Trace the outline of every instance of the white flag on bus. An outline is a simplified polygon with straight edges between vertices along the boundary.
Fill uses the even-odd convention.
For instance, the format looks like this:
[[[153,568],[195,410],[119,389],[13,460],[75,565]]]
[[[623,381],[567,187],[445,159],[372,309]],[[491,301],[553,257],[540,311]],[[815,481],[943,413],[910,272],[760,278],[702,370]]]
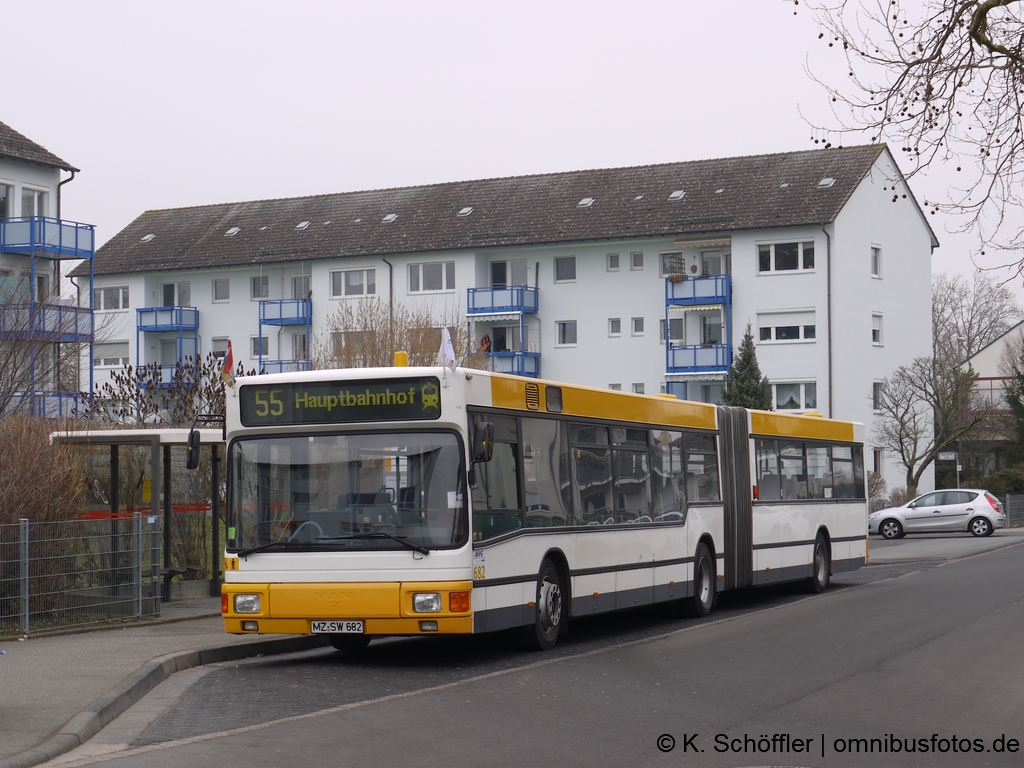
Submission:
[[[450,368],[454,374],[456,366],[456,360],[454,348],[449,330],[446,328],[442,328],[441,345],[436,360],[437,364]]]

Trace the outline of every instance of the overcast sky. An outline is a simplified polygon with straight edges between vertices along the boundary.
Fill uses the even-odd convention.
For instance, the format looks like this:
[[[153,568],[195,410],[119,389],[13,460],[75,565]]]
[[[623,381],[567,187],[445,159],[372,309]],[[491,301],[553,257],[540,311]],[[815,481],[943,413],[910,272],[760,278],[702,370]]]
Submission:
[[[810,14],[784,0],[584,2],[383,2],[272,1],[56,2],[6,3],[2,13],[5,83],[0,95],[0,119],[83,171],[64,191],[63,217],[95,224],[102,244],[147,209],[350,191],[471,179],[813,149],[811,124],[828,119],[827,98],[805,73],[805,65],[826,76],[834,63]],[[929,216],[943,247],[933,256],[933,271],[970,272],[973,239],[948,235],[946,221]],[[912,186],[919,200],[937,196],[938,182],[919,179]]]

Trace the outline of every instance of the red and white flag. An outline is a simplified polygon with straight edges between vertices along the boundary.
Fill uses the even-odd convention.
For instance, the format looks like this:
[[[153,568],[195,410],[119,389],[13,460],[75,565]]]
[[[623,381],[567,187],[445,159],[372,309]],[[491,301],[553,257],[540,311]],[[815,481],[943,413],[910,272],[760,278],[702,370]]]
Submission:
[[[221,372],[221,377],[229,387],[234,387],[235,381],[232,371],[234,366],[233,353],[230,340],[228,340],[226,354],[224,358],[223,366]]]

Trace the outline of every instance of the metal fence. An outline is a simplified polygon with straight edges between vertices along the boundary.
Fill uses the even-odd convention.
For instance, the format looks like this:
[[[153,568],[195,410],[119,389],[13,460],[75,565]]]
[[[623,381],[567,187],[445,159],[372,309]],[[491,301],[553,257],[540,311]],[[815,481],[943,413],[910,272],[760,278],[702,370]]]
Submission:
[[[1009,527],[1024,527],[1024,495],[1008,495],[1005,500],[1005,510],[1008,520]]]
[[[59,628],[73,627],[158,613],[160,600],[161,532],[159,517],[136,514],[102,520],[85,520],[32,523],[24,519],[17,524],[0,525],[0,633],[27,633]]]

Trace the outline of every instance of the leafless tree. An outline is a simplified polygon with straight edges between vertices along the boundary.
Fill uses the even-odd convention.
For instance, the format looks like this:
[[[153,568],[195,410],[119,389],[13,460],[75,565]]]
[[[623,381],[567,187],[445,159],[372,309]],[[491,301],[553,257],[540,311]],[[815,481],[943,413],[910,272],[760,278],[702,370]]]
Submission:
[[[932,284],[932,322],[934,357],[954,361],[961,363],[998,338],[1019,322],[1024,314],[1011,291],[983,272],[975,271],[971,279],[958,274],[951,277],[943,273],[934,276]]]
[[[899,149],[901,164],[908,177],[940,162],[955,168],[963,180],[942,200],[925,200],[925,207],[964,216],[962,229],[976,231],[984,248],[1019,249],[1024,243],[1024,230],[1009,214],[1021,207],[1024,142],[1021,119],[1024,85],[1024,20],[1019,0],[810,0],[808,4],[821,26],[819,38],[843,58],[846,76],[839,82],[827,82],[811,73],[830,95],[836,124],[822,134],[840,139],[815,138],[829,145],[862,135],[874,142],[887,140]],[[1024,261],[1014,254],[1013,261],[1018,271],[1024,271]]]
[[[914,496],[923,473],[935,460],[939,453],[963,438],[990,425],[995,412],[995,405],[977,396],[974,371],[961,371],[954,361],[923,357],[915,359],[909,366],[901,366],[882,382],[878,400],[879,415],[875,424],[875,437],[877,444],[898,457],[906,472],[906,491],[909,497]]]
[[[312,368],[317,369],[371,367],[387,367],[393,365],[395,350],[408,352],[410,366],[435,366],[441,340],[441,328],[449,328],[457,362],[460,366],[484,368],[485,358],[471,347],[467,334],[465,318],[453,310],[433,311],[429,308],[413,308],[397,302],[393,307],[375,298],[368,297],[356,302],[344,302],[328,317],[324,332],[314,337],[311,348]]]

